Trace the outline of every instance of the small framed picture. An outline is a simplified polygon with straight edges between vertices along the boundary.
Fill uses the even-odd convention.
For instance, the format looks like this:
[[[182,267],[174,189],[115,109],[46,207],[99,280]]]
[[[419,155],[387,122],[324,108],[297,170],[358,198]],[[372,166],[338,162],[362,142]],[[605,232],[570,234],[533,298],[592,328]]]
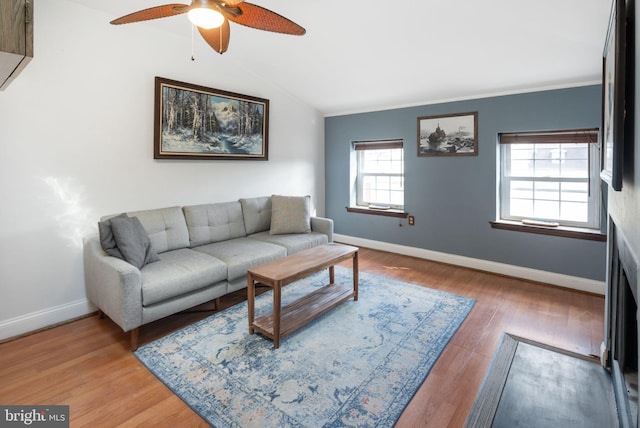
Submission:
[[[418,117],[418,156],[476,156],[478,153],[478,130],[477,126],[478,112],[465,113],[451,114],[434,116]]]

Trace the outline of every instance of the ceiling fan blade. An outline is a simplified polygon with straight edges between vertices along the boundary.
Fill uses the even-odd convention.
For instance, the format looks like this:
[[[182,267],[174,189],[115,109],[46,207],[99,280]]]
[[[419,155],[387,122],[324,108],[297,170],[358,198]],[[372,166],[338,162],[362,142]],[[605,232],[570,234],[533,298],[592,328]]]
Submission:
[[[110,22],[111,24],[116,25],[131,23],[167,17],[184,13],[187,11],[188,5],[182,4],[168,4],[138,11],[121,17]],[[175,10],[178,8],[183,8],[180,10]]]
[[[229,44],[230,32],[230,28],[229,23],[226,18],[223,23],[220,27],[211,29],[205,29],[198,26],[198,30],[206,42],[217,52],[221,54],[226,52]]]
[[[226,16],[232,21],[239,24],[258,29],[275,32],[294,35],[302,35],[307,32],[304,28],[290,20],[276,13],[262,7],[246,2],[242,2],[236,6],[243,12],[240,16]]]

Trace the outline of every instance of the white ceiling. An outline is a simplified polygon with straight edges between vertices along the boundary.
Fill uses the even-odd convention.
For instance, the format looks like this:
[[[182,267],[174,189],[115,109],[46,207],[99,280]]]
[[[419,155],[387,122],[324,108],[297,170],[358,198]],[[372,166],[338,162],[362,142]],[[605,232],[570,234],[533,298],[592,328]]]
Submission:
[[[256,0],[252,2],[288,18],[307,29],[305,36],[291,36],[256,30],[232,23],[229,50],[220,58],[255,72],[329,116],[333,115],[510,93],[597,83],[601,80],[602,54],[612,0],[409,0],[394,2],[375,0]],[[169,3],[165,0],[73,0],[79,3],[106,12],[109,20],[142,9]],[[153,25],[190,38],[191,33],[186,14],[132,25]],[[220,55],[204,47],[198,47],[199,55]]]

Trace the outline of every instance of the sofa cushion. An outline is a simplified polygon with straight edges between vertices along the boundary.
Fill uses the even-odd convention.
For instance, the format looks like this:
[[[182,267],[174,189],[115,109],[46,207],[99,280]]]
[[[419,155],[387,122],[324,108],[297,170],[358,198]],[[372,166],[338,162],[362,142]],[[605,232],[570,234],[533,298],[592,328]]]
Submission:
[[[194,248],[194,250],[210,255],[225,262],[228,268],[227,279],[232,281],[238,278],[246,276],[248,269],[286,256],[287,252],[285,247],[244,237],[217,243],[214,243]]]
[[[112,232],[119,251],[120,251],[126,261],[139,269],[148,264],[158,260],[157,254],[153,248],[145,230],[137,217],[118,216],[110,220]]]
[[[189,245],[189,237],[185,221],[181,207],[169,207],[165,208],[130,212],[127,213],[129,217],[137,217],[143,226],[149,238],[154,249],[158,253],[162,253],[166,251],[182,248],[187,248]],[[102,221],[114,217],[114,215],[101,217]]]
[[[287,255],[291,255],[300,251],[312,248],[329,242],[327,235],[323,233],[313,232],[306,234],[292,234],[272,235],[267,231],[247,236],[249,238],[282,246],[287,249]]]
[[[255,198],[246,198],[240,199],[244,221],[246,233],[251,234],[269,230],[271,225],[271,197],[257,197]]]
[[[274,195],[270,198],[272,207],[270,234],[275,235],[279,234],[302,233],[307,233],[311,232],[310,219],[310,196],[297,197]]]
[[[111,219],[107,219],[98,223],[99,235],[100,243],[103,250],[108,254],[114,257],[124,260],[124,257],[118,248],[115,239],[113,235],[111,224]],[[114,218],[123,217],[129,217],[124,213]]]
[[[183,207],[184,216],[186,220],[190,241],[190,246],[193,247],[227,240],[246,236],[240,201],[224,203],[209,204]]]
[[[223,262],[200,252],[185,248],[166,252],[159,255],[159,261],[145,266],[141,271],[142,277],[142,297],[143,305],[147,306],[176,297],[225,280],[227,273],[227,267]]]

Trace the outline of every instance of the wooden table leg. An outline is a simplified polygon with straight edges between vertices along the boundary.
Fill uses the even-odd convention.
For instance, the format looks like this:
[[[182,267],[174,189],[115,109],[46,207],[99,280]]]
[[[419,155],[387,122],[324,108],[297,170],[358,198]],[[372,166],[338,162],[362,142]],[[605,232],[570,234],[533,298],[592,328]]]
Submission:
[[[273,289],[273,338],[274,348],[278,349],[279,346],[280,336],[281,306],[281,282],[275,282]]]
[[[254,281],[252,275],[249,273],[247,276],[247,293],[248,311],[249,333],[250,335],[254,334],[254,330],[253,325],[254,319],[255,289]]]
[[[329,273],[330,279],[329,284],[334,284],[335,282],[335,268],[334,266],[330,266],[329,269]]]
[[[358,263],[358,252],[356,251],[353,256],[353,274],[354,296],[354,300],[357,301],[358,299],[358,284],[359,280],[358,275],[359,268]]]

